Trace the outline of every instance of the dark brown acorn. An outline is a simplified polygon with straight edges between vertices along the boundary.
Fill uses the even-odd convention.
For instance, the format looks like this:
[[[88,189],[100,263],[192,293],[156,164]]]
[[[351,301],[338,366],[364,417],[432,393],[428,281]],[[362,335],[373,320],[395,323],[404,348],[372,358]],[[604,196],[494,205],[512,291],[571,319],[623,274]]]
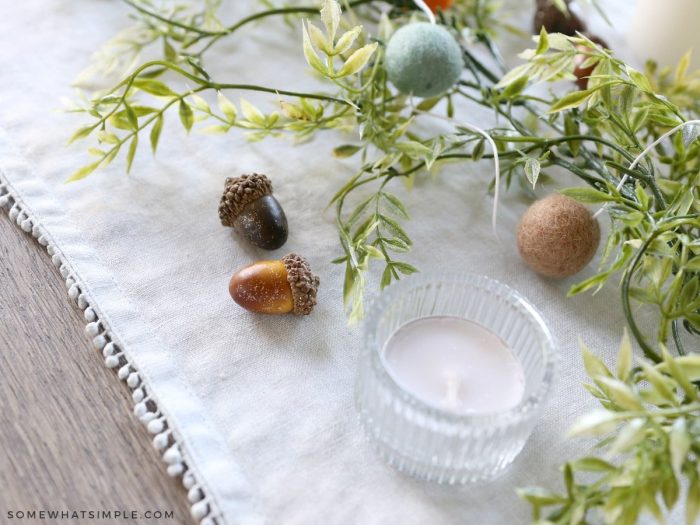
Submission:
[[[536,0],[536,10],[533,23],[533,29],[535,34],[539,34],[543,26],[548,33],[562,33],[569,36],[573,36],[578,32],[585,32],[586,28],[585,24],[578,16],[571,12],[562,12],[555,4],[552,0]],[[567,7],[571,2],[571,0],[566,0]]]
[[[597,63],[591,64],[585,67],[581,67],[589,57],[584,54],[589,50],[589,46],[580,45],[576,49],[582,53],[575,56],[575,60],[576,66],[574,70],[574,74],[576,77],[576,83],[579,89],[583,90],[587,89],[588,83],[588,78],[592,73]],[[597,36],[586,34],[586,37],[594,43],[603,48],[608,49],[608,46],[606,42]]]
[[[280,314],[293,313],[297,315],[309,315],[316,303],[317,290],[320,282],[318,276],[313,274],[307,261],[301,256],[294,254],[288,254],[280,260],[259,261],[243,268],[234,274],[229,283],[229,292],[236,303],[251,312],[269,314]]]
[[[219,205],[219,215],[221,222],[224,226],[232,227],[255,245],[266,250],[274,250],[284,245],[288,236],[288,226],[286,216],[280,204],[272,194],[272,184],[267,176],[260,174],[247,174],[239,177],[226,179],[224,192]]]

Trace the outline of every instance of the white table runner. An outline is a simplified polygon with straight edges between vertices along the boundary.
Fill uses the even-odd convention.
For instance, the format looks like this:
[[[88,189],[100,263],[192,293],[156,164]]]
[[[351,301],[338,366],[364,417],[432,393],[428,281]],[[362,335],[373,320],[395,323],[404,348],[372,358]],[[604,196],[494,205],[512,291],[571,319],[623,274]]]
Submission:
[[[90,53],[127,23],[127,10],[121,2],[74,0],[69,2],[26,0],[7,7],[0,19],[0,193],[20,225],[48,246],[82,307],[89,303],[102,324],[88,327],[104,352],[105,335],[124,353],[131,366],[121,371],[134,387],[140,380],[160,411],[149,426],[154,432],[169,428],[177,445],[164,455],[172,474],[178,474],[182,455],[189,473],[184,477],[196,503],[200,486],[208,498],[193,507],[197,517],[218,518],[223,524],[382,524],[479,523],[479,524],[528,523],[530,509],[516,498],[514,487],[533,484],[559,485],[559,465],[582,445],[564,440],[563,433],[576,416],[595,405],[580,385],[584,377],[577,341],[579,336],[610,360],[623,330],[617,290],[611,285],[595,297],[564,298],[574,280],[545,281],[526,269],[515,251],[513,230],[526,204],[512,192],[503,199],[499,221],[503,245],[494,242],[489,226],[491,199],[485,195],[492,168],[486,163],[467,168],[453,165],[437,178],[423,177],[410,195],[397,183],[393,190],[407,200],[413,219],[406,226],[416,245],[409,260],[422,269],[460,269],[486,274],[519,290],[542,311],[558,340],[562,362],[550,404],[522,454],[505,476],[493,483],[462,488],[441,488],[412,480],[387,467],[375,457],[357,425],[351,396],[360,329],[347,327],[341,305],[343,269],[328,262],[340,254],[331,212],[322,213],[331,195],[355,169],[353,161],[332,159],[331,147],[354,137],[325,136],[301,147],[273,139],[250,145],[238,134],[206,138],[194,132],[188,139],[176,121],[177,115],[168,116],[158,155],[153,159],[145,149],[138,153],[131,176],[126,176],[121,161],[77,184],[63,184],[72,171],[86,162],[84,145],[65,147],[66,140],[81,122],[77,116],[57,111],[59,96],[73,96],[70,83],[87,64]],[[276,258],[292,250],[307,257],[321,278],[319,305],[309,318],[255,316],[236,307],[228,295],[227,283],[235,269],[271,254],[258,251],[218,224],[217,203],[226,177],[254,171],[270,175],[276,194],[289,216],[290,236],[286,246],[272,254]],[[280,22],[247,28],[230,42],[223,42],[209,65],[214,78],[300,89],[314,83],[305,72],[299,24],[293,31]],[[256,2],[229,2],[224,19],[231,20],[260,6]],[[604,28],[601,31],[614,47],[625,30]],[[460,109],[462,118],[478,119],[487,115],[470,108]],[[274,98],[243,95],[264,107],[275,104]],[[161,445],[174,443],[166,429],[157,439]],[[367,290],[376,291],[377,275]]]

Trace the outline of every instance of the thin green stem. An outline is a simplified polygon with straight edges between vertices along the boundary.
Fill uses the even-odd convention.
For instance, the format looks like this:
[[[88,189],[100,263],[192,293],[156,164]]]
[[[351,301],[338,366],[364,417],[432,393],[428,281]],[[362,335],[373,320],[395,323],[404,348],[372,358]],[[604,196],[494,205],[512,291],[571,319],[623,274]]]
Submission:
[[[316,14],[320,11],[318,6],[299,6],[297,7],[290,7],[273,9],[249,15],[223,30],[212,35],[202,35],[194,39],[184,47],[188,48],[205,38],[210,36],[214,37],[199,51],[200,56],[220,39],[233,33],[248,24],[267,17],[276,16],[284,16],[292,14]],[[347,4],[352,8],[364,4],[370,3],[377,0],[355,0]]]
[[[212,36],[220,33],[216,31],[209,31],[187,24],[168,18],[153,11],[147,9],[134,0],[122,0],[128,5],[143,14],[172,26],[176,27],[205,36]]]
[[[621,286],[621,291],[623,311],[628,324],[629,328],[646,357],[656,363],[661,362],[661,356],[649,345],[637,324],[632,311],[630,290],[632,278],[636,269],[649,246],[660,233],[657,229],[650,235],[636,253],[632,261],[626,269],[623,275]]]
[[[165,61],[155,60],[146,63],[139,67],[128,77],[112,89],[110,93],[114,92],[123,86],[126,86],[125,90],[120,103],[123,103],[126,95],[140,73],[149,68],[156,67],[164,67],[196,83],[200,86],[217,90],[225,90],[229,89],[255,91],[275,94],[289,96],[297,98],[304,98],[327,101],[345,105],[352,106],[350,102],[346,100],[322,94],[292,91],[251,84],[220,83],[199,77],[174,64]],[[104,118],[100,123],[113,114],[114,110]]]

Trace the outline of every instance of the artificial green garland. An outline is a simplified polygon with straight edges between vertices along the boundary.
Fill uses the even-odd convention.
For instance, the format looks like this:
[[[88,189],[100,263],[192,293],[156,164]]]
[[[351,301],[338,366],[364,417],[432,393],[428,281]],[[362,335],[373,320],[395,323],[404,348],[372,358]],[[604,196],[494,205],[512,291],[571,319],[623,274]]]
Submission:
[[[463,78],[443,93],[413,105],[411,97],[396,90],[386,74],[384,49],[397,28],[418,21],[422,16],[402,2],[356,0],[343,3],[352,16],[341,16],[337,2],[325,0],[320,14],[325,33],[316,24],[317,6],[271,6],[226,27],[216,18],[218,2],[206,1],[203,10],[192,13],[188,4],[161,11],[149,0],[124,0],[134,8],[138,29],[116,38],[116,53],[103,53],[101,63],[109,68],[138,63],[138,52],[149,46],[162,46],[163,58],[131,67],[132,71],[109,92],[96,94],[82,110],[93,120],[75,133],[74,140],[91,136],[99,145],[90,149],[97,159],[74,174],[71,180],[82,179],[122,154],[129,170],[139,144],[148,140],[154,152],[159,142],[165,113],[176,112],[188,132],[198,120],[208,121],[207,132],[224,133],[236,128],[245,130],[253,141],[283,134],[305,139],[324,129],[359,129],[357,142],[336,147],[336,156],[361,158],[358,172],[332,197],[343,255],[333,262],[346,265],[344,298],[352,322],[362,317],[365,276],[370,264],[384,264],[381,287],[417,269],[397,257],[411,249],[411,241],[400,223],[409,216],[405,206],[388,190],[397,180],[406,182],[447,162],[470,162],[492,157],[483,135],[457,123],[450,132],[426,136],[415,130],[414,122],[421,113],[435,114],[435,107],[446,107],[446,118],[453,117],[453,101],[460,98],[496,111],[508,125],[488,130],[502,158],[501,175],[507,185],[518,180],[525,191],[543,180],[551,167],[565,168],[588,185],[563,192],[585,203],[604,203],[612,224],[597,275],[571,288],[571,295],[603,286],[612,276],[621,275],[622,306],[632,334],[650,360],[661,361],[657,343],[671,341],[680,354],[686,353],[683,330],[695,341],[700,333],[700,215],[698,156],[700,152],[693,126],[656,147],[630,170],[636,155],[670,128],[699,116],[697,75],[687,75],[687,58],[672,76],[665,71],[638,72],[586,37],[540,33],[534,49],[523,52],[524,64],[505,73],[494,38],[503,27],[494,3],[488,0],[462,0],[438,15],[438,22],[457,38],[465,68]],[[273,86],[234,84],[211,78],[206,69],[206,52],[223,39],[235,38],[240,27],[273,16],[285,16],[294,28],[289,38],[297,38],[310,66],[329,82],[328,92],[293,92]],[[583,56],[584,66],[595,66],[585,91],[574,87],[565,95],[531,95],[527,87],[534,83],[572,80]],[[282,111],[265,114],[243,99],[237,107],[223,93],[248,90],[267,92],[283,98]],[[659,325],[650,336],[639,327],[634,317],[635,302],[656,306]],[[371,196],[349,207],[356,189],[374,186]],[[187,79],[192,88],[181,92],[165,73]],[[214,108],[198,94],[217,91],[218,108]],[[477,60],[474,49],[481,46],[492,56],[490,61]],[[361,18],[373,32],[347,22]],[[299,15],[308,19],[299,37]]]

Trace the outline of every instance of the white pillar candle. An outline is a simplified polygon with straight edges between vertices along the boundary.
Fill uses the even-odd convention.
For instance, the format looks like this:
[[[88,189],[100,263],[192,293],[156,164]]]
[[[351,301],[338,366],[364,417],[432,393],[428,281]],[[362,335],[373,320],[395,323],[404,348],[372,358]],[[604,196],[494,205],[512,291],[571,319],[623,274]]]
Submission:
[[[456,317],[437,316],[418,319],[407,323],[400,327],[388,338],[383,351],[383,360],[388,372],[400,386],[418,398],[435,407],[459,414],[496,412],[515,407],[523,397],[525,383],[523,367],[506,343],[492,332],[479,324]]]
[[[693,57],[692,64],[693,68],[700,67],[700,33],[697,26],[700,19],[700,0],[638,0],[630,28],[629,41],[631,48],[639,60],[654,59],[662,66],[674,66],[689,49],[693,49]]]

